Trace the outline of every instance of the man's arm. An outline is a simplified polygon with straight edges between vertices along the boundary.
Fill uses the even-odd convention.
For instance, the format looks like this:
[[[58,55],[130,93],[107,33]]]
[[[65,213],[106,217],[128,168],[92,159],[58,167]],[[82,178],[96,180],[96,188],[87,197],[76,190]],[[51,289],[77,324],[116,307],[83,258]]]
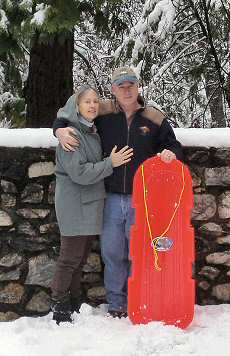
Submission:
[[[68,120],[63,118],[56,118],[53,123],[53,133],[55,137],[56,135],[56,130],[60,128],[64,128],[68,126]]]
[[[66,113],[68,116],[70,113],[71,103],[74,97],[74,94],[73,96],[69,98],[65,106],[58,111],[57,116],[53,124],[53,133],[58,139],[62,147],[65,151],[75,151],[76,147],[80,146],[79,145],[79,141],[78,138],[73,134],[75,133],[74,129],[69,126],[69,122],[65,117]],[[99,115],[105,115],[112,112],[117,112],[117,108],[113,100],[100,100],[99,111]]]
[[[69,121],[65,118],[57,117],[54,122],[53,125],[53,133],[58,139],[62,147],[65,151],[70,152],[70,151],[74,152],[77,146],[78,147],[79,145],[79,141],[76,135],[74,128],[71,127],[67,125],[69,125]]]
[[[172,128],[167,119],[164,119],[160,127],[159,132],[158,140],[159,140],[158,154],[164,162],[168,163],[177,158],[178,159],[182,161],[183,161],[183,154],[182,147],[179,141],[177,141],[176,137]]]
[[[65,151],[75,151],[75,148],[79,146],[79,141],[76,137],[75,135],[75,131],[72,127],[68,126],[69,122],[66,117],[65,119],[66,114],[67,116],[71,115],[71,107],[73,106],[72,101],[76,100],[74,95],[68,99],[68,100],[64,107],[59,109],[58,114],[57,112],[57,117],[54,121],[53,126],[53,133],[58,139],[62,147]]]
[[[165,163],[169,163],[173,160],[177,158],[182,161],[183,157],[183,154],[181,145],[176,139],[174,132],[172,128],[167,120],[166,114],[156,108],[152,107],[146,107],[142,115],[152,121],[155,125],[159,126],[159,131],[157,139],[158,139],[158,156],[160,156],[161,160],[165,162]]]

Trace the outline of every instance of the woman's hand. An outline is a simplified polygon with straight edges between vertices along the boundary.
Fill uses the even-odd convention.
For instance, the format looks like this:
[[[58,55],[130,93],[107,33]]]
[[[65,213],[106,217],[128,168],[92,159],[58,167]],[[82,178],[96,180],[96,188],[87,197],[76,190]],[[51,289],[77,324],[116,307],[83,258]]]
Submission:
[[[123,148],[118,151],[117,150],[117,146],[114,146],[114,147],[111,152],[110,156],[112,161],[112,165],[113,167],[117,167],[127,163],[131,160],[131,158],[133,155],[133,149],[128,146],[124,146]]]

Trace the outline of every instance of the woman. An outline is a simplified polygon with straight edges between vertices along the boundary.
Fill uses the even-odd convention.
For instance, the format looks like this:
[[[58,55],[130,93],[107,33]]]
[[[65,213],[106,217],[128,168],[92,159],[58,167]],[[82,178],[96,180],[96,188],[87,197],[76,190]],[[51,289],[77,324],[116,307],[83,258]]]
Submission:
[[[77,300],[79,294],[80,284],[81,269],[88,255],[93,237],[101,233],[102,222],[105,193],[103,178],[107,177],[113,173],[113,167],[117,167],[130,161],[133,151],[126,146],[116,153],[116,147],[114,147],[109,157],[102,160],[102,152],[99,135],[96,132],[93,122],[98,114],[99,106],[99,97],[97,91],[93,88],[87,85],[80,88],[77,93],[69,98],[64,108],[59,110],[59,114],[68,119],[75,130],[80,142],[79,148],[73,152],[65,152],[59,143],[56,152],[56,177],[55,206],[58,223],[61,234],[61,246],[55,274],[51,285],[52,291],[52,303],[53,319],[59,324],[60,322],[67,321],[71,322],[71,300]]]

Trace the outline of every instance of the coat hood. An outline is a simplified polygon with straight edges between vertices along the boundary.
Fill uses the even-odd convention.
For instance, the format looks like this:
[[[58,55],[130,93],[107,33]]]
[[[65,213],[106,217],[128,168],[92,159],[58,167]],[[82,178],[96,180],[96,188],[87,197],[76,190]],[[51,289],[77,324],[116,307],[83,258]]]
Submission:
[[[77,127],[79,127],[80,123],[79,122],[79,117],[78,108],[76,102],[76,94],[73,94],[67,101],[64,107],[60,108],[57,113],[57,118],[62,118],[67,120],[72,124]]]

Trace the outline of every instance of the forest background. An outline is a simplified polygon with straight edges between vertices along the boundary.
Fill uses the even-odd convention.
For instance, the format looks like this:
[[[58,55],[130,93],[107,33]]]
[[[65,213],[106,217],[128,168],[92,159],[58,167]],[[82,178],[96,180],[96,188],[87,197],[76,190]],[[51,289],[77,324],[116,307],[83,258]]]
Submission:
[[[114,68],[121,65],[132,65],[140,77],[140,91],[147,104],[153,105],[168,113],[173,127],[230,127],[230,0],[92,0],[0,0],[0,127],[51,127],[57,111],[79,85],[87,82],[97,87],[102,97],[111,98],[110,85],[111,73]]]

